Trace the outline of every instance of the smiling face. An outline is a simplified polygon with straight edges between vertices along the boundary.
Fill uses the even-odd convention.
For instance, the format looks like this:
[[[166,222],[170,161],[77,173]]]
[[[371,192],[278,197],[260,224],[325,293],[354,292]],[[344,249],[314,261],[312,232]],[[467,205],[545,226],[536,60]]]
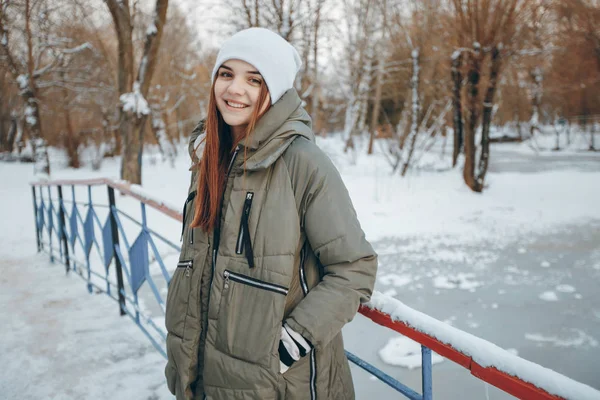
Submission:
[[[246,129],[257,107],[260,107],[261,112],[269,106],[270,102],[270,97],[269,95],[261,105],[258,104],[263,83],[263,79],[259,72],[250,64],[240,60],[227,60],[218,70],[215,79],[214,86],[214,90],[216,105],[224,120],[230,127],[235,138],[239,138],[246,133]]]

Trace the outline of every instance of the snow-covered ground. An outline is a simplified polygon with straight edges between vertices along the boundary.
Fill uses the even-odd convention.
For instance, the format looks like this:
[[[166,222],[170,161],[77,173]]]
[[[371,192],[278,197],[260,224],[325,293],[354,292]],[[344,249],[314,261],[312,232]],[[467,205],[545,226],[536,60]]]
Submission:
[[[576,151],[539,153],[526,144],[493,145],[485,194],[472,193],[464,184],[459,171],[447,169],[447,160],[440,160],[441,148],[428,155],[423,165],[434,165],[438,172],[412,171],[405,179],[390,175],[390,168],[383,156],[343,155],[339,139],[332,137],[318,141],[338,166],[350,192],[363,227],[381,257],[377,288],[417,309],[593,387],[600,388],[600,376],[597,371],[600,354],[600,294],[597,290],[600,274],[600,154]],[[7,367],[0,377],[0,398],[28,398],[170,398],[162,380],[163,360],[129,319],[118,317],[116,304],[105,296],[88,295],[84,282],[73,274],[65,277],[63,266],[50,264],[45,254],[36,255],[30,181],[34,179],[31,165],[0,163],[0,216],[3,222],[0,232],[0,264],[4,270],[0,279],[0,326],[4,327],[0,344],[0,362]],[[347,348],[419,391],[420,371],[412,360],[413,344],[359,316],[345,329]],[[173,167],[150,153],[144,159],[143,190],[171,204],[182,205],[189,182],[187,154],[178,156]],[[448,360],[434,366],[434,391],[442,399],[504,399],[510,397],[485,385]],[[118,178],[118,160],[105,160],[101,171],[66,169],[60,152],[52,153],[53,179]],[[374,395],[380,398],[398,398],[391,391],[357,369],[353,371],[359,400]],[[149,226],[175,242],[179,239],[180,225],[149,212]],[[136,217],[140,211],[134,202],[119,196],[116,203]],[[105,201],[105,194],[94,197]]]

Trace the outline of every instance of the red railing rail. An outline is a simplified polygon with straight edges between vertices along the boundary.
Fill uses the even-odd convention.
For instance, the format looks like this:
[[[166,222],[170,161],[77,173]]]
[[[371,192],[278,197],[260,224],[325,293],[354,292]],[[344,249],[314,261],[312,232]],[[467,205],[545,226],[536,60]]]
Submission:
[[[370,303],[360,306],[359,312],[376,323],[393,330],[415,341],[465,368],[474,376],[520,399],[535,400],[574,399],[579,400],[600,400],[600,391],[510,353],[476,336],[469,334],[410,308],[394,298],[375,292]],[[104,178],[85,180],[63,180],[31,182],[32,186],[82,185],[86,186],[107,185],[181,222],[183,216],[175,208],[145,193],[140,186]],[[504,363],[508,359],[514,362],[514,368],[490,364],[489,357],[481,353],[487,351],[502,356]],[[465,345],[465,340],[473,342],[473,346]]]
[[[161,201],[154,199],[149,195],[144,193],[141,186],[131,184],[125,181],[116,181],[105,178],[96,178],[98,179],[80,180],[65,180],[43,181],[33,182],[29,184],[32,186],[68,186],[72,185],[85,186],[93,186],[106,185],[115,189],[121,193],[130,196],[163,213],[181,222],[184,220],[181,213],[171,206]]]

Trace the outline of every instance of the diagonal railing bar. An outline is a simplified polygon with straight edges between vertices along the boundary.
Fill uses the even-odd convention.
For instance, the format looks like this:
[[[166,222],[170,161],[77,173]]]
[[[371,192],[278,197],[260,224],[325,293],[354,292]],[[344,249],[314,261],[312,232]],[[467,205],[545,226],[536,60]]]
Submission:
[[[116,207],[112,205],[111,210],[111,212],[115,221],[119,231],[121,234],[120,238],[123,239],[128,254],[131,248],[131,247],[128,242],[126,234],[122,224],[118,216],[118,211]]]
[[[349,351],[345,351],[345,353],[349,361],[350,361],[367,372],[374,376],[387,385],[393,388],[405,396],[409,399],[414,400],[422,400],[422,396],[415,391],[382,371],[379,370],[370,364],[361,359]]]
[[[169,240],[155,231],[147,227],[146,226],[147,232],[155,236],[163,242],[172,248],[177,251],[180,251],[180,246]],[[142,223],[138,222],[135,218],[126,213],[121,210],[116,209],[118,213],[126,218],[136,225],[140,227],[143,227]]]
[[[37,250],[48,252],[53,263],[58,255],[62,264],[72,261],[74,272],[87,282],[89,293],[94,288],[118,302],[120,315],[126,315],[134,321],[161,355],[166,358],[165,346],[167,334],[140,305],[138,291],[147,284],[161,311],[160,319],[164,318],[165,304],[150,269],[149,246],[159,266],[166,286],[170,283],[170,276],[154,238],[176,251],[180,251],[180,247],[147,226],[146,205],[182,223],[182,215],[176,210],[123,182],[115,182],[108,179],[96,179],[84,181],[68,180],[31,183],[35,219]],[[554,386],[552,390],[534,384],[521,377],[492,366],[483,366],[449,340],[443,341],[424,331],[411,325],[410,320],[418,324],[427,319],[442,331],[450,329],[473,338],[479,347],[485,341],[446,325],[430,317],[414,316],[421,313],[402,305],[408,320],[401,320],[376,308],[375,304],[381,304],[381,294],[374,293],[371,303],[360,307],[359,312],[376,323],[404,335],[421,344],[422,376],[421,394],[346,350],[346,355],[350,361],[411,400],[432,400],[432,351],[469,370],[473,376],[519,398],[535,400],[552,400],[570,397],[553,394],[562,391]],[[139,200],[141,209],[141,222],[115,206],[114,190]],[[107,222],[104,226],[94,208],[102,206],[92,202],[92,186],[107,186],[109,197]],[[576,388],[582,400],[600,399],[600,392],[552,371],[552,377]],[[131,248],[121,216],[141,229],[134,244],[135,249]],[[63,199],[59,189],[57,207],[53,202],[51,186],[71,185],[71,200]],[[89,239],[95,247],[98,256],[102,261],[103,275],[91,268]],[[86,186],[88,202],[77,202],[75,195],[75,186]],[[53,232],[59,240],[67,238],[67,245],[56,248],[53,243]],[[100,249],[97,235],[92,232],[97,227],[102,233],[104,254]],[[91,217],[91,223],[85,223],[78,206],[87,207],[86,221]],[[92,276],[106,283],[105,290],[92,280]],[[85,257],[85,262],[77,258],[77,247]],[[77,268],[78,264],[87,266],[87,279],[81,268]],[[66,209],[65,203],[74,204],[71,213]],[[88,230],[86,241],[82,240],[82,233]],[[64,222],[64,218],[70,221],[74,218],[73,226]],[[111,281],[111,271],[117,278],[117,282]],[[528,362],[516,356],[510,356],[520,362]],[[47,187],[47,199],[43,192],[43,187]],[[112,288],[116,288],[116,295],[111,294]],[[124,272],[126,281],[121,277]]]

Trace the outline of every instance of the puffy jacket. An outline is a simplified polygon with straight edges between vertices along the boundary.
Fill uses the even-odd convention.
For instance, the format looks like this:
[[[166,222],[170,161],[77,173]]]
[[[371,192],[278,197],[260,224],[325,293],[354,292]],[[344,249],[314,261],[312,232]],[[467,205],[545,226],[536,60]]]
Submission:
[[[328,157],[316,146],[310,120],[296,91],[291,88],[257,123],[254,132],[238,146],[230,163],[219,226],[212,232],[188,228],[194,213],[197,168],[192,166],[192,179],[184,210],[183,244],[177,268],[170,282],[166,307],[167,347],[168,361],[165,372],[169,389],[179,399],[243,400],[308,399],[354,399],[354,391],[341,333],[342,327],[354,317],[361,302],[368,301],[373,289],[377,265],[377,256],[365,238],[349,196],[338,172]],[[311,343],[314,348],[284,373],[280,374],[279,347],[281,327],[284,322]],[[192,135],[190,150],[194,166],[198,160],[193,148],[204,128],[200,123]]]

